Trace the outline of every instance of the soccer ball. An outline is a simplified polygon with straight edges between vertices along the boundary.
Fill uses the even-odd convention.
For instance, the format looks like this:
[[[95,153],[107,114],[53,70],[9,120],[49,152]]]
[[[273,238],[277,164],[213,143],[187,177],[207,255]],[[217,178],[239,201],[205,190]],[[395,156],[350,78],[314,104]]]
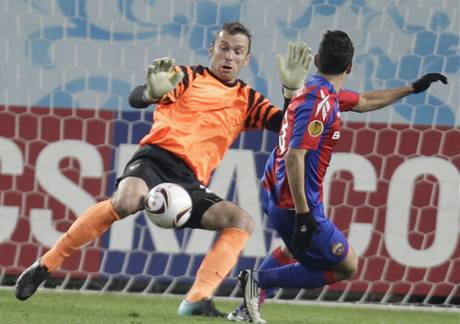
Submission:
[[[150,190],[145,202],[145,206],[146,216],[155,224],[163,228],[174,228],[179,227],[185,224],[191,216],[192,206],[192,201],[190,196],[186,190],[178,184],[170,183],[161,183]]]

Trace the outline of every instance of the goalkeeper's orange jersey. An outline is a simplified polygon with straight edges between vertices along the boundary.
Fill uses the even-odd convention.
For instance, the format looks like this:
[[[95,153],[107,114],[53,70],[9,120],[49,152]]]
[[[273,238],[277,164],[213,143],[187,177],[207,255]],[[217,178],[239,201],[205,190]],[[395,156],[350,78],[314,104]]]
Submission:
[[[183,70],[184,77],[175,89],[161,98],[153,115],[153,125],[149,133],[140,141],[140,145],[155,144],[173,153],[179,157],[192,169],[199,180],[207,185],[212,172],[223,158],[225,153],[241,131],[257,128],[265,128],[269,119],[281,112],[279,108],[275,107],[260,93],[256,91],[239,79],[232,84],[227,84],[221,81],[211,74],[210,70],[200,65],[194,66],[179,66],[174,68]]]

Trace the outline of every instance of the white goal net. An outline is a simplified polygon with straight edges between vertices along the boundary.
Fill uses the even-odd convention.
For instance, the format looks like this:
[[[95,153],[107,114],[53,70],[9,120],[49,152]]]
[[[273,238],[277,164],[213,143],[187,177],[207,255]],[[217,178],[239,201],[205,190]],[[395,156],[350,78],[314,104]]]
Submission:
[[[459,8],[457,0],[432,1],[392,0],[230,1],[52,0],[0,0],[0,285],[11,286],[19,274],[49,248],[83,210],[113,193],[115,179],[137,146],[137,142],[150,129],[152,108],[142,111],[131,109],[126,99],[132,88],[144,82],[144,68],[156,57],[173,56],[179,64],[208,64],[207,47],[220,24],[238,19],[250,28],[254,36],[251,62],[241,77],[277,104],[283,105],[275,61],[275,53],[285,53],[288,41],[305,40],[316,51],[321,35],[328,29],[344,29],[350,34],[355,44],[354,70],[346,85],[350,90],[364,91],[408,84],[426,72],[442,72],[450,78],[447,87],[436,84],[427,92],[410,96],[384,110],[367,114],[343,114],[343,132],[331,164],[325,190],[329,216],[344,232],[360,257],[359,272],[353,279],[315,290],[279,290],[274,298],[283,299],[414,304],[456,307],[460,306],[460,183]],[[182,294],[187,291],[202,259],[215,238],[215,233],[197,230],[174,231],[161,229],[146,221],[142,212],[114,224],[105,235],[68,259],[44,286],[71,289],[149,293]],[[277,136],[268,132],[250,132],[238,138],[213,176],[210,188],[221,196],[238,203],[256,219],[257,227],[238,263],[218,291],[218,296],[238,296],[236,274],[242,269],[255,267],[280,241],[261,211],[258,181],[269,153],[277,142]]]

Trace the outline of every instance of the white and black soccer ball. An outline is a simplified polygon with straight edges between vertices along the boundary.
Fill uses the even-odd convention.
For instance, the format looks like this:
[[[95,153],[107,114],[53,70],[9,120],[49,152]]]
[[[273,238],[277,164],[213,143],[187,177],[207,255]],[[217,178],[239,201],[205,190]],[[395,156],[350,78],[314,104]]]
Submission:
[[[182,226],[189,220],[192,210],[192,201],[188,192],[180,185],[172,183],[162,183],[150,190],[145,202],[145,214],[153,223],[163,228],[174,228]]]

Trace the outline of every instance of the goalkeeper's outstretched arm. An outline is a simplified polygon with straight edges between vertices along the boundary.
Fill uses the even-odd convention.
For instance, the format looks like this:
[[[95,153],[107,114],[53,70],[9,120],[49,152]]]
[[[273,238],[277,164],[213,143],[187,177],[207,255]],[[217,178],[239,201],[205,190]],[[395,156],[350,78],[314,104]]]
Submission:
[[[153,64],[148,66],[145,85],[136,87],[131,93],[129,97],[129,104],[135,108],[145,108],[151,104],[156,103],[165,95],[176,87],[183,77],[182,71],[176,71],[174,68],[174,59],[165,57],[154,60]]]
[[[133,90],[132,91],[129,96],[129,103],[131,107],[136,108],[140,108],[140,109],[148,107],[152,102],[147,102],[144,97],[144,94],[146,90],[146,85],[139,85]]]

